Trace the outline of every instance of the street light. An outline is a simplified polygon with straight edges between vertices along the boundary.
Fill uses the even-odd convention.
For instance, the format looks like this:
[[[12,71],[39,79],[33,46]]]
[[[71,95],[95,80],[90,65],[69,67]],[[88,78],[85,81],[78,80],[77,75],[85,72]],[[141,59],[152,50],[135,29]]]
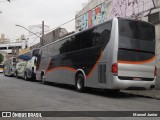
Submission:
[[[42,36],[43,37],[39,36],[33,32],[23,26],[19,25],[15,25],[15,26],[20,27],[28,31],[34,35],[40,38],[41,42],[41,46],[43,46],[44,38],[44,21],[42,21]]]
[[[39,36],[33,32],[26,28],[20,25],[15,24],[17,25],[14,26],[20,27],[28,31],[41,39],[41,36]]]

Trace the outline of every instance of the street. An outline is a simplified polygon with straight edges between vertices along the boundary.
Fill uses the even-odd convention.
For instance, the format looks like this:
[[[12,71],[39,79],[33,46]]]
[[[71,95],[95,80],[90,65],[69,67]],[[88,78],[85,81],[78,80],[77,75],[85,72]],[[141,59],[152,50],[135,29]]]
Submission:
[[[108,95],[101,91],[88,89],[88,92],[84,93],[79,93],[74,90],[74,87],[69,86],[65,87],[65,85],[55,85],[51,84],[43,85],[42,83],[33,81],[25,81],[22,79],[18,79],[14,77],[6,77],[2,75],[4,74],[0,74],[0,103],[1,103],[0,107],[0,111],[160,111],[160,101],[152,99],[134,96],[133,95],[129,95],[122,93],[117,94],[119,95]]]

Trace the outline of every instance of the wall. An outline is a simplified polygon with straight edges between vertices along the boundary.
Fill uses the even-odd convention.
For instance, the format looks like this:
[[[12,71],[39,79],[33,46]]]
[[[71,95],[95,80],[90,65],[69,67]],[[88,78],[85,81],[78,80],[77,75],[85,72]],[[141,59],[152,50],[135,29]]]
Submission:
[[[157,44],[157,62],[158,74],[156,82],[156,89],[160,89],[160,24],[157,24],[156,26],[156,30]]]
[[[44,35],[44,43],[43,44],[45,45],[55,41],[56,40],[67,34],[69,32],[64,28],[59,28],[55,30],[53,30],[53,31],[49,33]]]
[[[80,11],[76,16],[76,31],[83,30],[91,27],[95,25],[103,22],[114,17],[124,17],[141,18],[143,14],[143,16],[144,16],[148,14],[150,9],[155,7],[155,2],[152,0],[97,0],[92,0],[89,4]],[[98,5],[100,6],[97,6]],[[95,9],[92,9],[93,8]]]

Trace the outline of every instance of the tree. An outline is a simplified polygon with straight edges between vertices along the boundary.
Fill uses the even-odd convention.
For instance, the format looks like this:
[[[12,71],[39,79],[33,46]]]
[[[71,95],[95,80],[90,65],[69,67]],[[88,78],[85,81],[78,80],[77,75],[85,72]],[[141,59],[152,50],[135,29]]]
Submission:
[[[0,63],[2,63],[4,59],[4,57],[1,53],[0,55]]]

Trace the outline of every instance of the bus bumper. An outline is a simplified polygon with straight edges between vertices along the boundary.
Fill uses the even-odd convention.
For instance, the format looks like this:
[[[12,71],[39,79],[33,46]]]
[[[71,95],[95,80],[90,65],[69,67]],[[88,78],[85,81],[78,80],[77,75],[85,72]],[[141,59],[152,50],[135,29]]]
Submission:
[[[112,88],[115,89],[130,89],[134,90],[141,89],[152,89],[155,87],[155,83],[156,79],[155,77],[153,81],[145,81],[131,80],[122,80],[117,77],[119,76],[113,76],[113,81]]]

